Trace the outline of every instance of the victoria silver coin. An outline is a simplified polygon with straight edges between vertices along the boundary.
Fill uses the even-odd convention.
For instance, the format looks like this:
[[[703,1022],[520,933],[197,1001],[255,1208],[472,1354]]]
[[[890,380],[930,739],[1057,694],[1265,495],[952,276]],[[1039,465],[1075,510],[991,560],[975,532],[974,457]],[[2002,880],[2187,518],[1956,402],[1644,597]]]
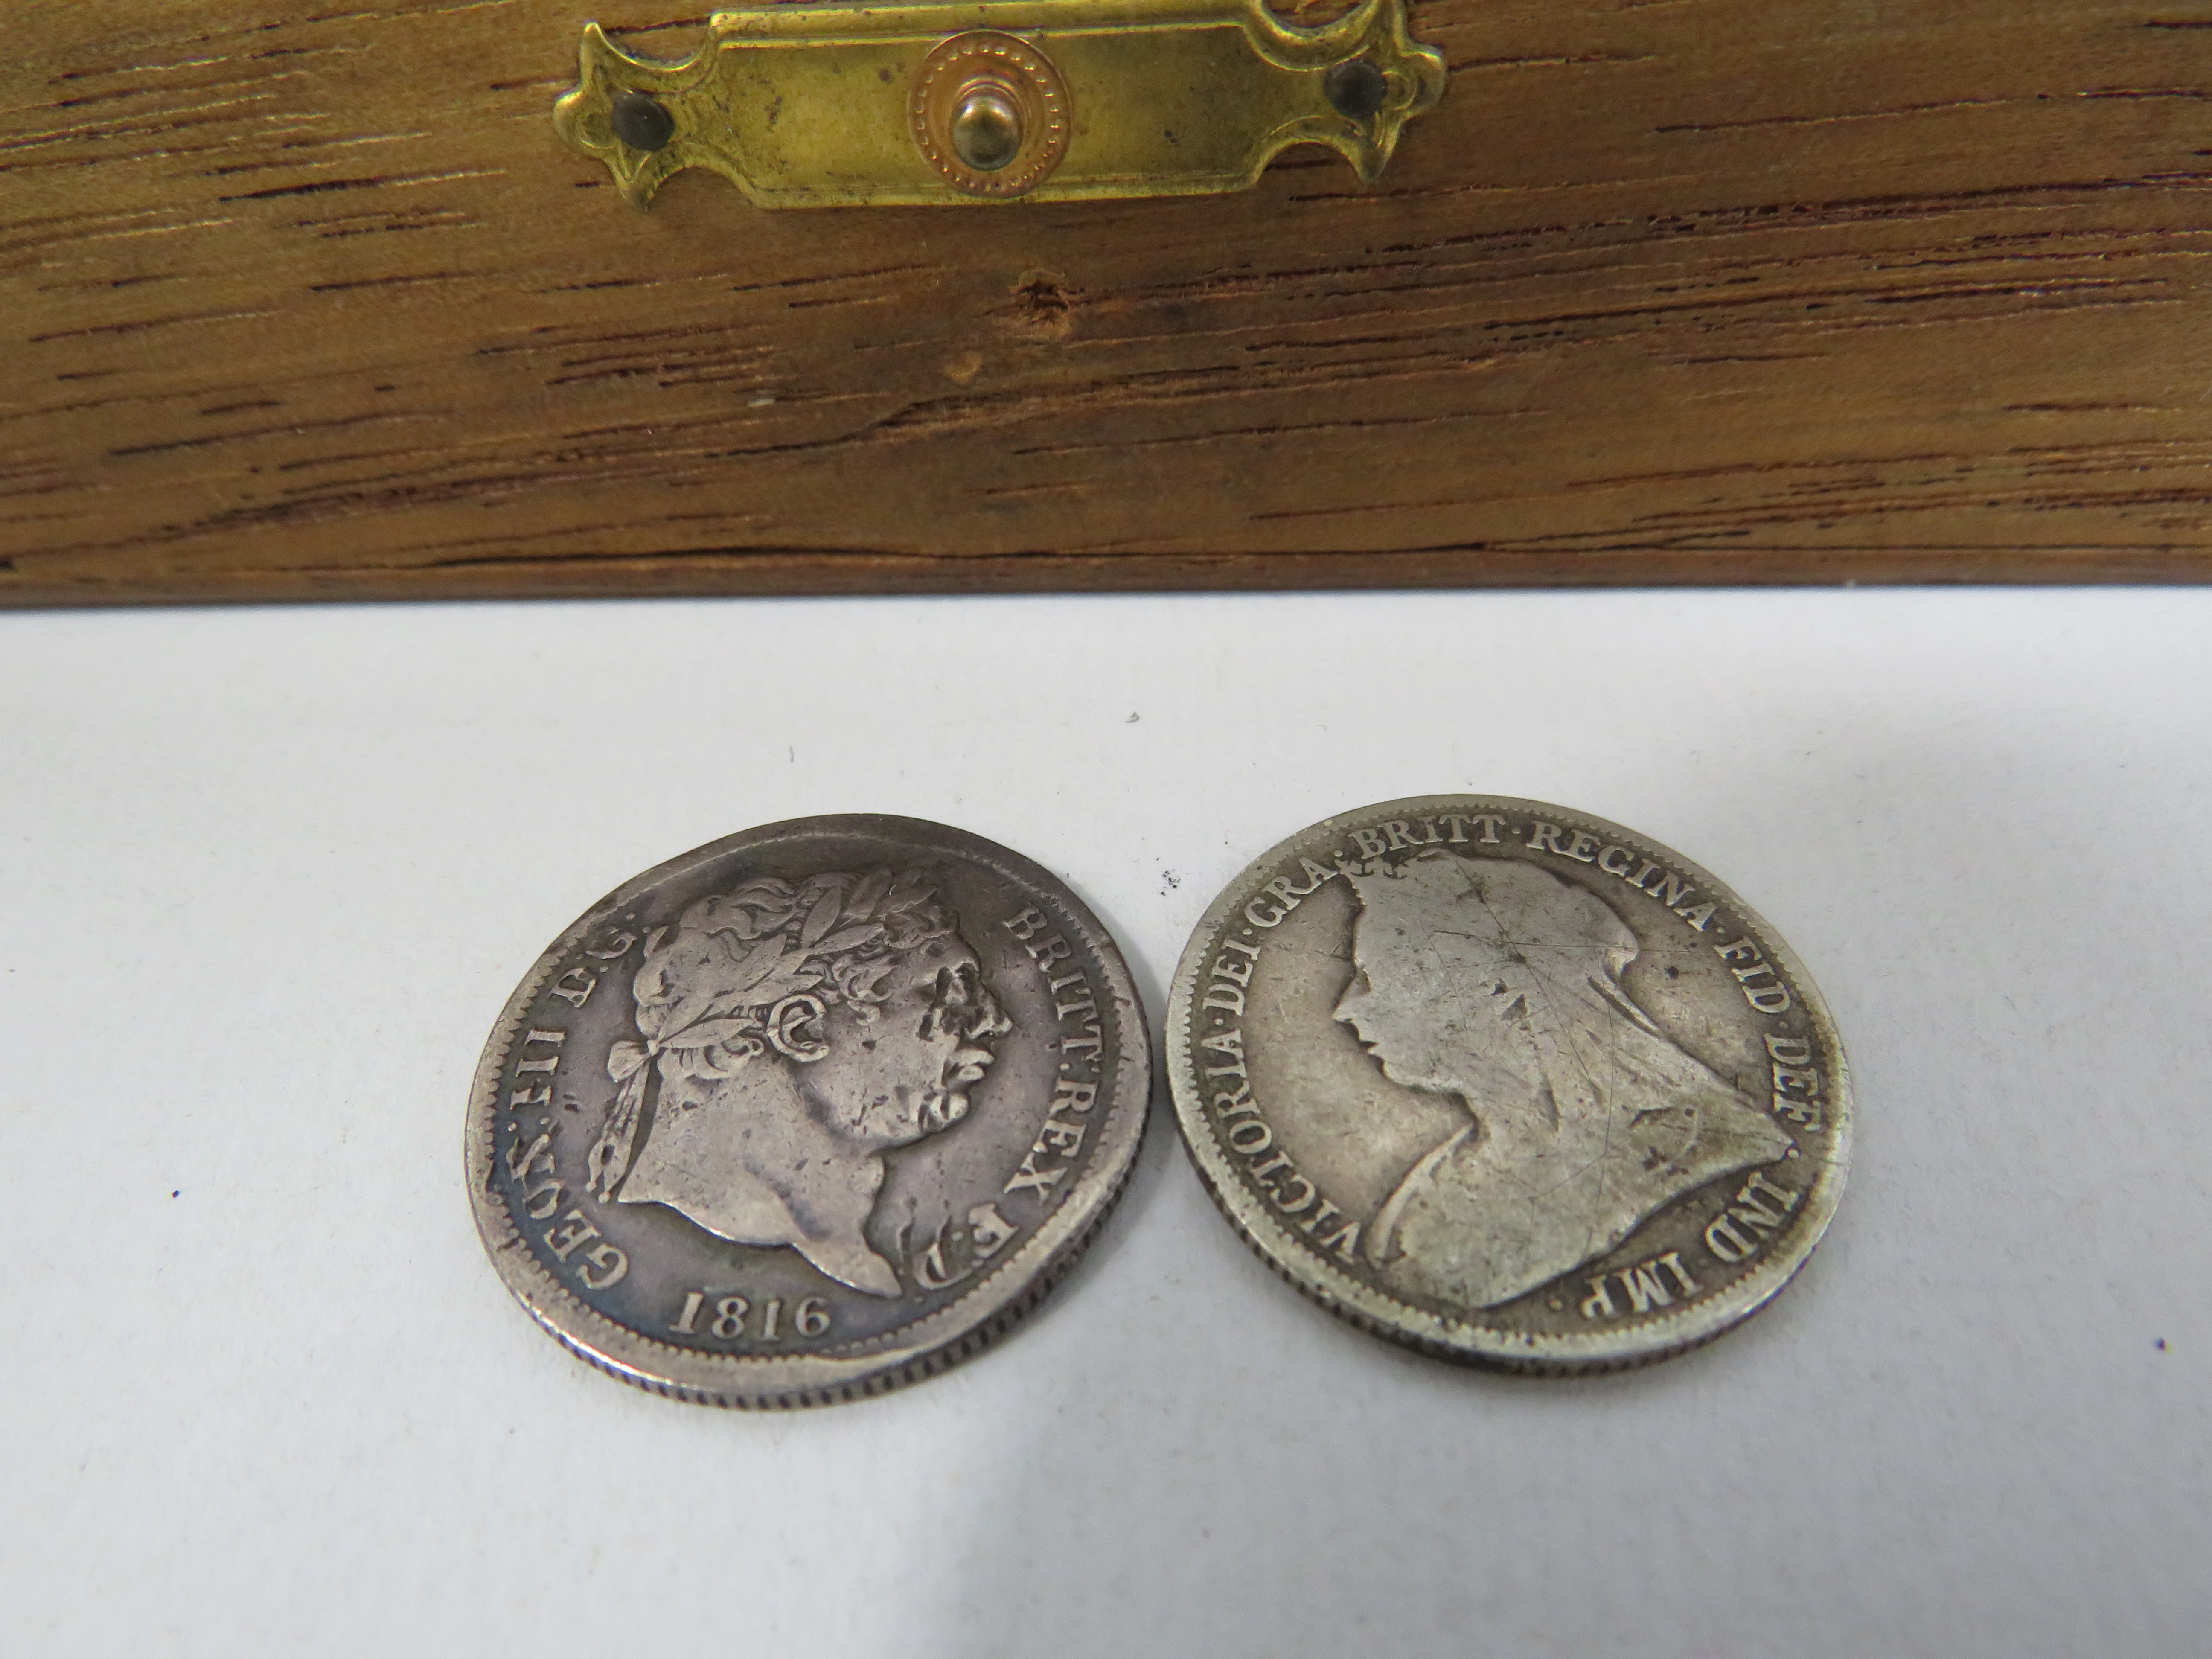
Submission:
[[[811,1405],[879,1391],[944,1368],[1006,1330],[1071,1264],[1119,1195],[1144,1127],[1150,1067],[1144,1014],[1117,947],[1091,912],[1046,871],[988,840],[939,825],[894,817],[845,816],[781,823],[719,841],[642,874],[589,909],[538,960],[502,1012],[479,1065],[468,1110],[465,1165],[480,1231],[494,1263],[522,1305],[574,1352],[621,1377],[672,1396],[727,1406]]]
[[[1726,886],[1667,848],[1591,816],[1524,800],[1436,796],[1382,805],[1314,825],[1256,860],[1212,904],[1183,955],[1170,1001],[1170,1069],[1180,1127],[1205,1182],[1228,1218],[1263,1258],[1316,1302],[1371,1332],[1449,1358],[1535,1370],[1598,1370],[1650,1361],[1708,1340],[1761,1309],[1805,1263],[1833,1213],[1847,1171],[1851,1121],[1846,1060],[1825,1004],[1789,947]]]

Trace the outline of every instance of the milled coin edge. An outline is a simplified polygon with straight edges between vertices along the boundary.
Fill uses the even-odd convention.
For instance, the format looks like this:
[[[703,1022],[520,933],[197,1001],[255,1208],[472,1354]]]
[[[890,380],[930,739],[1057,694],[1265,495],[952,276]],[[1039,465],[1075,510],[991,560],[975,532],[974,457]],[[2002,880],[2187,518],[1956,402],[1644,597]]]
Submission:
[[[1806,1267],[1832,1222],[1850,1171],[1855,1121],[1850,1065],[1826,1001],[1796,954],[1761,915],[1702,866],[1642,835],[1581,811],[1519,798],[1443,795],[1399,799],[1331,815],[1287,836],[1246,865],[1215,896],[1187,940],[1170,988],[1164,1033],[1176,1128],[1211,1199],[1238,1236],[1274,1272],[1314,1303],[1363,1331],[1436,1358],[1489,1369],[1548,1375],[1589,1375],[1633,1369],[1689,1352],[1727,1334],[1767,1306]],[[1453,1320],[1394,1297],[1334,1267],[1274,1219],[1240,1181],[1205,1116],[1192,1048],[1195,983],[1227,918],[1255,896],[1271,870],[1350,826],[1388,816],[1416,817],[1492,810],[1547,817],[1604,833],[1622,846],[1663,860],[1692,878],[1753,933],[1784,971],[1835,1058],[1828,1097],[1829,1149],[1803,1199],[1802,1231],[1788,1253],[1769,1258],[1716,1298],[1617,1334],[1563,1337],[1508,1333],[1472,1320]]]

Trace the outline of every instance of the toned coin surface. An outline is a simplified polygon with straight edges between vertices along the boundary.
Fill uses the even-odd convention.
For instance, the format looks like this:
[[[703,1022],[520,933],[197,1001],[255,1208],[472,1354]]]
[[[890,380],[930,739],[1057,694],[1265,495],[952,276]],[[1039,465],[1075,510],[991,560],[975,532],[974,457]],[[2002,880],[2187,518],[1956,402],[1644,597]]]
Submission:
[[[1117,947],[1091,913],[1044,869],[982,838],[917,819],[842,815],[769,825],[702,847],[624,884],[565,931],[516,990],[487,1043],[468,1107],[465,1164],[481,1236],[505,1283],[529,1312],[576,1354],[626,1380],[685,1400],[739,1407],[816,1404],[878,1392],[944,1368],[1002,1333],[1069,1267],[1118,1196],[1142,1133],[1150,1072],[1145,1018]]]
[[[1316,1302],[1367,1330],[1446,1358],[1534,1371],[1603,1370],[1656,1359],[1713,1338],[1764,1306],[1807,1261],[1833,1212],[1847,1170],[1851,1121],[1846,1060],[1822,1000],[1786,945],[1722,884],[1668,848],[1587,814],[1517,799],[1435,797],[1392,802],[1316,823],[1256,860],[1212,904],[1183,954],[1169,1006],[1170,1069],[1180,1128],[1207,1187],[1231,1222],[1271,1265]]]

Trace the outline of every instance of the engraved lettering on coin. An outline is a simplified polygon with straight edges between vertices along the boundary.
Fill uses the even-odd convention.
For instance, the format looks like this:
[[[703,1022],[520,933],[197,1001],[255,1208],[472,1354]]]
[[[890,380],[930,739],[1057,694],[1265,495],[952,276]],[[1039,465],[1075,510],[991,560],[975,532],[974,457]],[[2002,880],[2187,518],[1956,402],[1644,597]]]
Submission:
[[[1047,872],[976,836],[904,818],[830,817],[769,826],[700,849],[634,880],[577,921],[518,991],[486,1049],[471,1112],[468,1156],[480,1230],[508,1286],[539,1321],[582,1358],[663,1392],[721,1404],[812,1403],[892,1387],[972,1351],[1009,1324],[1069,1266],[1119,1193],[1141,1132],[1148,1071],[1143,1018],[1120,956],[1093,917]]]
[[[1316,826],[1259,860],[1215,902],[1187,950],[1170,1004],[1170,1067],[1184,1138],[1223,1211],[1261,1253],[1310,1296],[1365,1328],[1448,1357],[1542,1369],[1598,1369],[1659,1357],[1717,1335],[1765,1304],[1807,1259],[1832,1211],[1848,1164],[1849,1091],[1842,1053],[1817,993],[1767,927],[1703,871],[1616,826],[1534,803],[1444,798],[1392,803]]]

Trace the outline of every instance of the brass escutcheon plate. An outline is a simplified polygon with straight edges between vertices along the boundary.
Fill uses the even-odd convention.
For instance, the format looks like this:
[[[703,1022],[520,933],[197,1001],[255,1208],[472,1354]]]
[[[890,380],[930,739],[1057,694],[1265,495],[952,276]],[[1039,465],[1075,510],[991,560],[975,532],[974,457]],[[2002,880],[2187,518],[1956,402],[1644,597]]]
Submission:
[[[1445,87],[1443,55],[1410,38],[1402,0],[1368,0],[1328,25],[1304,29],[1282,21],[1259,0],[989,0],[972,5],[782,5],[714,15],[702,49],[677,63],[632,57],[592,23],[580,43],[580,82],[556,104],[556,126],[569,146],[606,166],[626,198],[641,207],[675,172],[699,166],[724,174],[758,206],[946,204],[1209,194],[1248,188],[1284,148],[1309,142],[1337,149],[1367,183],[1381,176],[1407,121],[1434,107]],[[958,121],[969,123],[967,157],[954,141]]]

